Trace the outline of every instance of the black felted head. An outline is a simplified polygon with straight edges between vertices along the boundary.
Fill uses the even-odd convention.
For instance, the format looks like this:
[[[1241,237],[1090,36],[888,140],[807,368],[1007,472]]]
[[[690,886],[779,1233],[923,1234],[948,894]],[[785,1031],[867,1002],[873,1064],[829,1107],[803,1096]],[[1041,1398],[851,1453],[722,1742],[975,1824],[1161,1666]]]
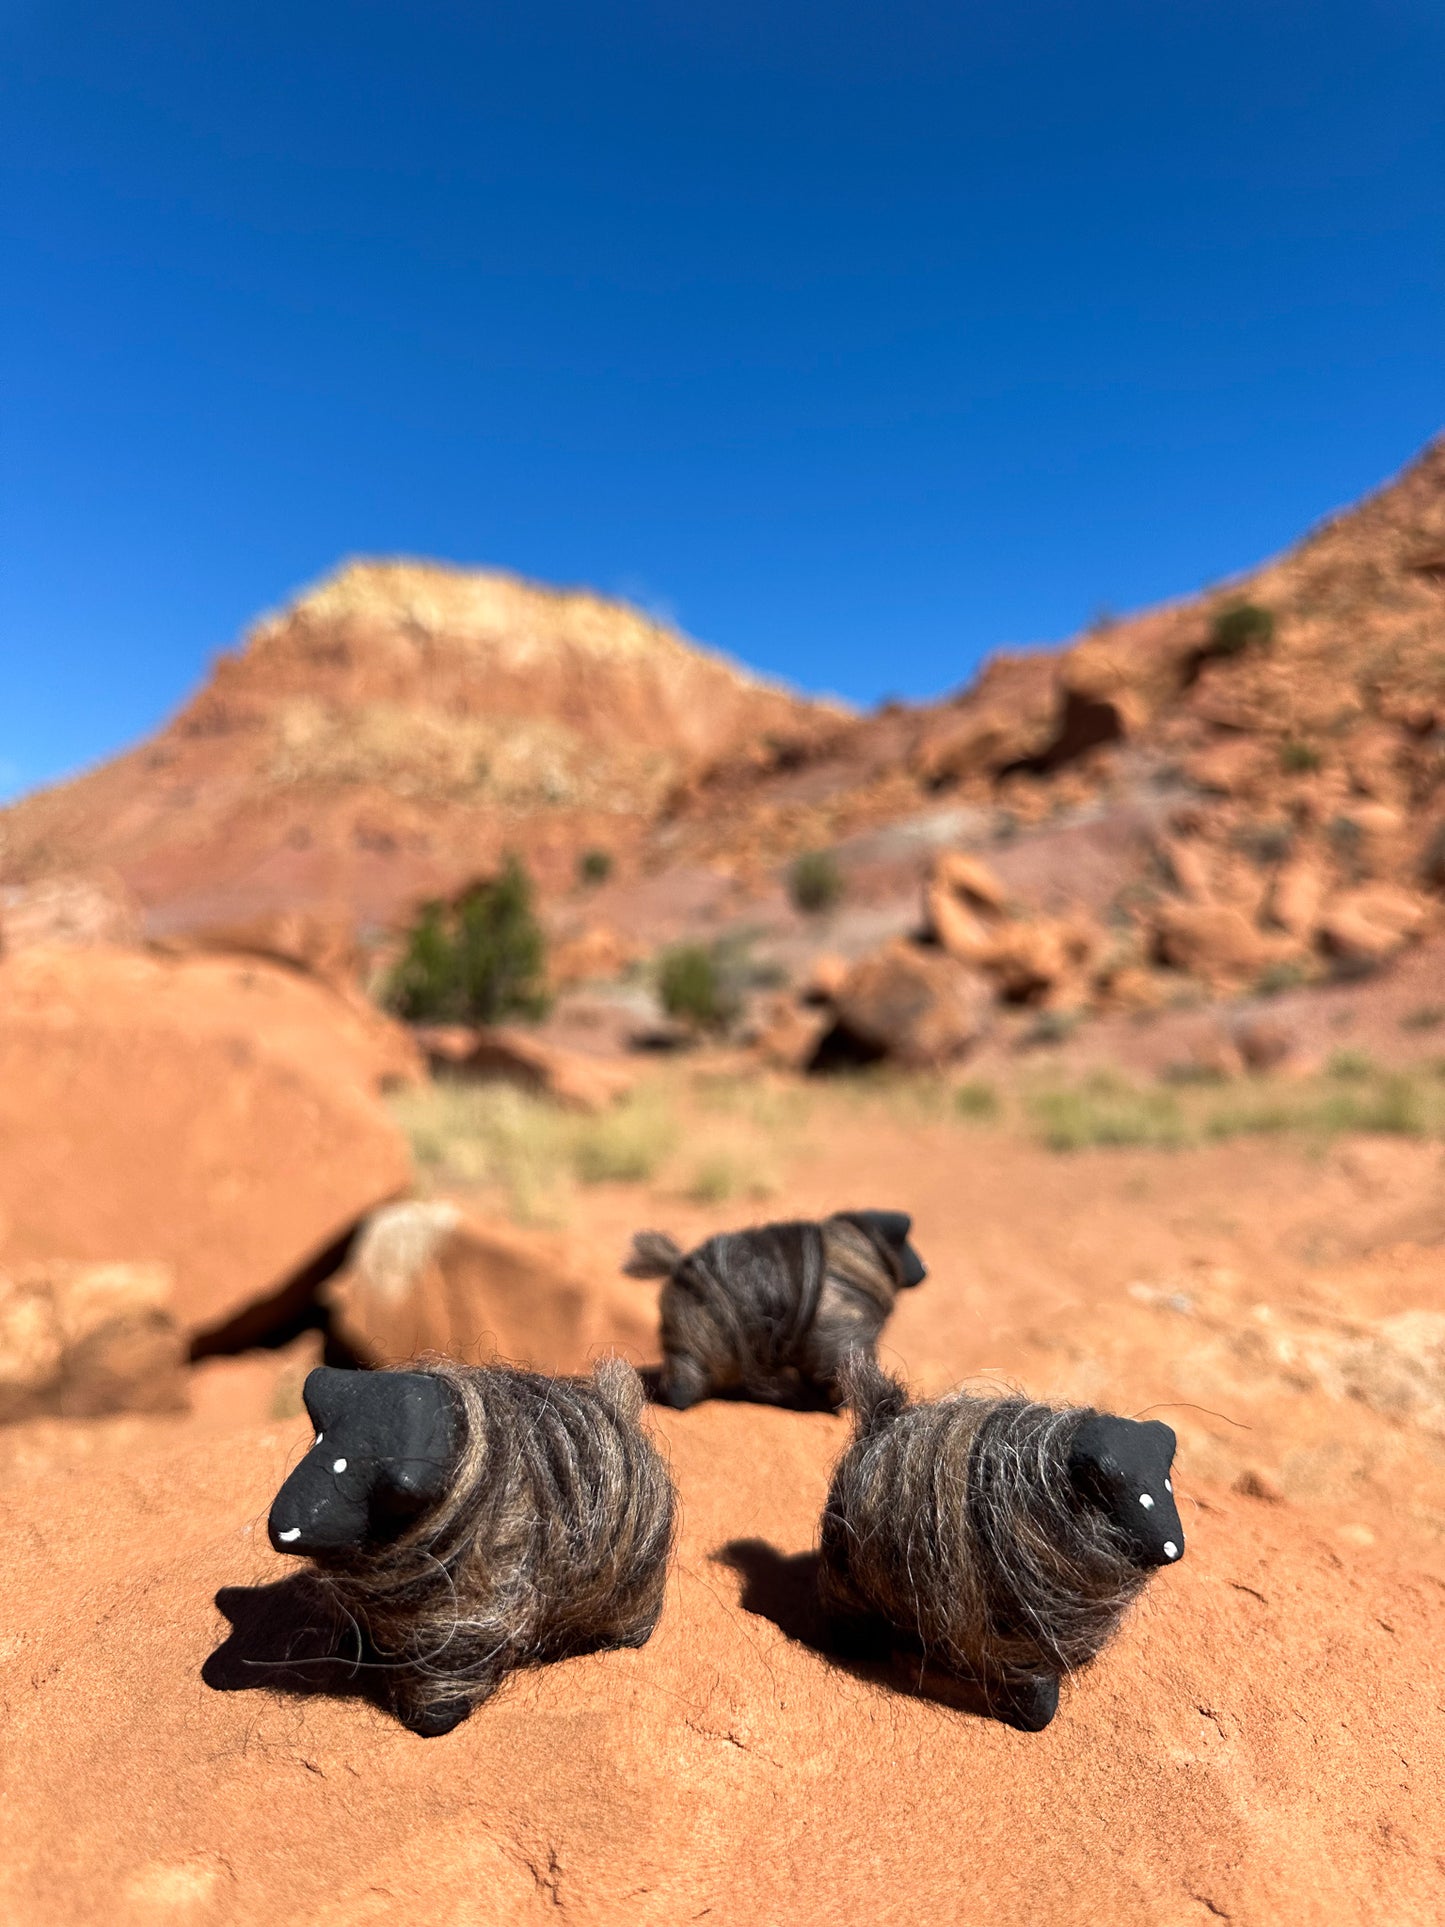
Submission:
[[[927,1275],[926,1268],[909,1240],[912,1221],[908,1214],[894,1211],[862,1210],[837,1214],[865,1232],[879,1249],[892,1258],[898,1267],[900,1285],[905,1288],[919,1285]]]
[[[1070,1450],[1069,1474],[1078,1494],[1103,1511],[1125,1536],[1133,1560],[1141,1567],[1157,1567],[1178,1561],[1184,1550],[1184,1537],[1170,1477],[1177,1441],[1173,1429],[1158,1420],[1140,1421],[1095,1413],[1081,1422]]]
[[[313,1446],[284,1482],[271,1508],[268,1533],[276,1551],[309,1557],[359,1551],[369,1543],[383,1543],[444,1495],[459,1451],[460,1420],[445,1380],[430,1373],[350,1371],[319,1367],[308,1375],[302,1396],[317,1433]]]

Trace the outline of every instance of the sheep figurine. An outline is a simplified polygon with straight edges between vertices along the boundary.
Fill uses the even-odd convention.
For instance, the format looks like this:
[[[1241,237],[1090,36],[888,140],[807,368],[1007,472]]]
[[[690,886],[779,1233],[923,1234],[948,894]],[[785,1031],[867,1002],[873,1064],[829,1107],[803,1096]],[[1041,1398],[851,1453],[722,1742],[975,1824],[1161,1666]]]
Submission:
[[[912,1220],[902,1212],[868,1210],[838,1213],[823,1220],[779,1223],[715,1236],[687,1254],[665,1233],[638,1232],[622,1269],[632,1277],[665,1279],[660,1295],[661,1333],[665,1360],[658,1389],[661,1401],[681,1410],[717,1393],[739,1393],[762,1402],[836,1405],[838,1372],[848,1355],[861,1349],[871,1353],[899,1291],[918,1285],[927,1272],[909,1241]]]
[[[1020,1398],[984,1398],[961,1392],[935,1402],[915,1402],[865,1354],[846,1366],[841,1387],[854,1415],[855,1433],[834,1472],[821,1531],[821,1592],[838,1634],[847,1638],[882,1625],[928,1668],[976,1683],[994,1715],[1027,1731],[1041,1730],[1057,1711],[1060,1678],[1089,1664],[1113,1635],[1154,1570],[1183,1556],[1184,1539],[1170,1475],[1177,1441],[1170,1427],[1077,1408],[1058,1410]]]
[[[308,1375],[303,1395],[317,1438],[277,1493],[269,1518],[270,1540],[278,1552],[310,1558],[332,1605],[360,1625],[371,1663],[384,1668],[396,1716],[420,1735],[439,1736],[459,1723],[516,1669],[569,1655],[645,1644],[659,1618],[675,1522],[675,1494],[665,1463],[638,1423],[644,1391],[633,1369],[611,1358],[586,1379],[558,1379],[504,1367],[470,1368],[437,1362],[419,1369],[366,1372],[319,1368]]]

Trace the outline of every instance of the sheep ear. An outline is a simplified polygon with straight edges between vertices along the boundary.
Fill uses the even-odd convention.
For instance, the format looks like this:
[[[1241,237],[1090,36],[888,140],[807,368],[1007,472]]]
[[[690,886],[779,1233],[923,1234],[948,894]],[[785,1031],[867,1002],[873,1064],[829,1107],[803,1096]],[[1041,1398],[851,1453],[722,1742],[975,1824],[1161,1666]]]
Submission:
[[[901,1247],[908,1238],[912,1225],[911,1217],[905,1213],[896,1211],[866,1210],[846,1214],[856,1222],[896,1248]]]
[[[1138,1421],[1094,1413],[1081,1422],[1071,1448],[1069,1463],[1070,1478],[1080,1497],[1103,1512],[1123,1535],[1134,1563],[1142,1567],[1154,1567],[1176,1562],[1184,1552],[1184,1537],[1170,1477],[1177,1442],[1173,1429],[1159,1421]]]
[[[302,1396],[307,1413],[318,1433],[323,1433],[340,1422],[344,1414],[352,1408],[358,1388],[366,1374],[358,1371],[342,1370],[323,1366],[313,1369],[305,1380]]]
[[[906,1213],[894,1211],[865,1210],[840,1214],[863,1230],[881,1247],[889,1247],[899,1264],[901,1285],[905,1288],[916,1286],[926,1278],[927,1270],[917,1252],[908,1240],[912,1225],[911,1217]]]
[[[459,1449],[461,1419],[446,1381],[432,1373],[346,1372],[320,1367],[309,1375],[302,1396],[318,1432],[313,1446],[283,1484],[270,1511],[269,1534],[277,1551],[311,1557],[355,1551],[383,1541],[444,1496]]]

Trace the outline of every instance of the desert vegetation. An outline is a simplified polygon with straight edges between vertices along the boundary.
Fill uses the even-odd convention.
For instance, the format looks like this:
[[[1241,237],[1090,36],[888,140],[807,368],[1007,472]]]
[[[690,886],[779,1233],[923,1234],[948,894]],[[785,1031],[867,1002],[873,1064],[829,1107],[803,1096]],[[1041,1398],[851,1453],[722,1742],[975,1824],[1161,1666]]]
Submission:
[[[383,999],[396,1014],[412,1022],[493,1023],[509,1016],[540,1017],[549,1003],[545,983],[546,941],[534,908],[531,882],[520,860],[511,856],[496,879],[474,884],[450,903],[432,902],[424,907],[405,938],[404,947],[387,980]]]
[[[827,850],[815,850],[802,853],[795,859],[788,872],[788,892],[794,907],[806,915],[822,915],[834,909],[842,899],[845,887],[842,872],[835,856]]]

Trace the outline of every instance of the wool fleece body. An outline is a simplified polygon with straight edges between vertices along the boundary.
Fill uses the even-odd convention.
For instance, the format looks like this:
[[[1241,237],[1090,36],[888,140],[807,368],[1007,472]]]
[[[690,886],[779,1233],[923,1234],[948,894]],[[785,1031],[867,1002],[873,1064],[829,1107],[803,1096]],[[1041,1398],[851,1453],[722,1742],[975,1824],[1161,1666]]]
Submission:
[[[667,1467],[639,1424],[642,1384],[628,1364],[611,1358],[586,1379],[557,1379],[504,1367],[470,1368],[438,1363],[419,1370],[356,1372],[320,1367],[307,1378],[303,1398],[317,1433],[313,1446],[283,1485],[269,1513],[270,1538],[277,1551],[310,1558],[333,1605],[363,1628],[369,1663],[384,1670],[394,1711],[414,1731],[431,1737],[448,1731],[488,1698],[515,1669],[583,1652],[645,1644],[660,1614],[675,1525],[676,1499]]]

